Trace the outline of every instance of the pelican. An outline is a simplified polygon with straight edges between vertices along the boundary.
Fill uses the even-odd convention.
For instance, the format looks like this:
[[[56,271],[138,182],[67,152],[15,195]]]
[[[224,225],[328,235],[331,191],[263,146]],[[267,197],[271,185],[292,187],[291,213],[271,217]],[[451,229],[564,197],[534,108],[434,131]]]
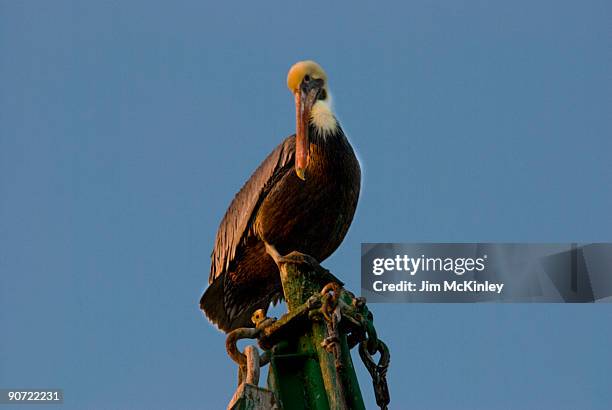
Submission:
[[[283,255],[296,251],[320,263],[333,253],[345,237],[353,218],[359,197],[361,173],[358,160],[332,109],[327,77],[322,67],[313,61],[301,61],[292,66],[287,75],[287,86],[295,98],[296,118],[296,133],[288,137],[273,150],[255,171],[234,198],[220,224],[211,257],[209,284],[200,301],[200,307],[208,318],[223,331],[228,332],[239,327],[252,327],[251,316],[255,310],[262,309],[266,312],[271,303],[276,303],[283,298],[283,294],[278,265]]]

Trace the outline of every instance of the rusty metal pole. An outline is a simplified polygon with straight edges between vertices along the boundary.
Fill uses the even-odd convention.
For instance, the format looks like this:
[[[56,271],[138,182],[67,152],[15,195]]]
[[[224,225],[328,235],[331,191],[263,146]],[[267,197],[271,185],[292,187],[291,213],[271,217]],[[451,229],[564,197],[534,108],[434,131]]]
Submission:
[[[340,336],[340,353],[341,369],[336,368],[336,359],[333,353],[326,350],[324,346],[325,339],[329,336],[325,320],[311,320],[306,329],[306,334],[300,336],[300,346],[306,350],[312,350],[319,365],[317,369],[312,366],[304,366],[303,376],[305,380],[304,389],[314,389],[314,391],[307,391],[306,395],[316,400],[318,404],[315,408],[320,409],[343,410],[351,409],[358,410],[365,408],[355,373],[345,335]],[[289,312],[290,313],[307,303],[310,297],[319,294],[324,285],[328,283],[333,276],[326,271],[323,273],[314,271],[309,265],[297,263],[283,263],[280,268],[282,285]],[[324,391],[320,391],[320,382],[321,377],[323,382]],[[282,379],[277,378],[276,383],[282,383]],[[326,396],[327,400],[322,400],[321,394]],[[270,372],[276,371],[274,365]],[[323,404],[327,401],[327,407]]]

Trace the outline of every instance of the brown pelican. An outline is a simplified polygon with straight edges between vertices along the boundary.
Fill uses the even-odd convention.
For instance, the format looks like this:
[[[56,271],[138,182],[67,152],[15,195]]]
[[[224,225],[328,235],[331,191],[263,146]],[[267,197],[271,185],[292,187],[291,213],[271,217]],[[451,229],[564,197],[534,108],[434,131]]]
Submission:
[[[321,67],[313,61],[301,61],[289,69],[287,84],[295,99],[296,113],[296,134],[287,138],[272,151],[235,196],[219,226],[211,259],[209,286],[201,298],[200,306],[208,318],[222,330],[228,332],[238,327],[252,327],[251,316],[256,309],[267,310],[271,302],[278,302],[283,296],[277,263],[280,257],[294,251],[310,256],[320,262],[330,256],[340,244],[348,231],[358,202],[361,175],[359,163],[351,146],[331,109],[331,96],[328,89],[327,76]]]

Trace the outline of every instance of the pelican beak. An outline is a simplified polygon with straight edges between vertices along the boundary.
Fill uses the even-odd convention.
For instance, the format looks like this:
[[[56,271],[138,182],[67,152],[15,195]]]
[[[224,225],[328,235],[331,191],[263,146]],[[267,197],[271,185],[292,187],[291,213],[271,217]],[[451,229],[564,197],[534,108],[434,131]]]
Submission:
[[[298,177],[304,181],[306,178],[306,169],[308,165],[309,157],[309,126],[311,110],[318,97],[320,91],[324,85],[324,81],[320,79],[311,79],[308,81],[302,81],[298,91],[295,92],[296,108],[296,140],[295,163],[295,170]]]

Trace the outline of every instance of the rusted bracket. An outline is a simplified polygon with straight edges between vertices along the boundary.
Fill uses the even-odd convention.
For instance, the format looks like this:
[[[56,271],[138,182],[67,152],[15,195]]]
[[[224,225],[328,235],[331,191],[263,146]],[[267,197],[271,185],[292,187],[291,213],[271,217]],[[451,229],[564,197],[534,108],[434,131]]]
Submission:
[[[309,313],[314,310],[319,309],[322,305],[321,297],[318,295],[313,295],[307,302],[290,312],[284,315],[279,319],[262,328],[258,339],[260,347],[265,350],[269,350],[278,343],[287,338],[287,336],[293,333],[303,325],[305,321],[309,319]]]

